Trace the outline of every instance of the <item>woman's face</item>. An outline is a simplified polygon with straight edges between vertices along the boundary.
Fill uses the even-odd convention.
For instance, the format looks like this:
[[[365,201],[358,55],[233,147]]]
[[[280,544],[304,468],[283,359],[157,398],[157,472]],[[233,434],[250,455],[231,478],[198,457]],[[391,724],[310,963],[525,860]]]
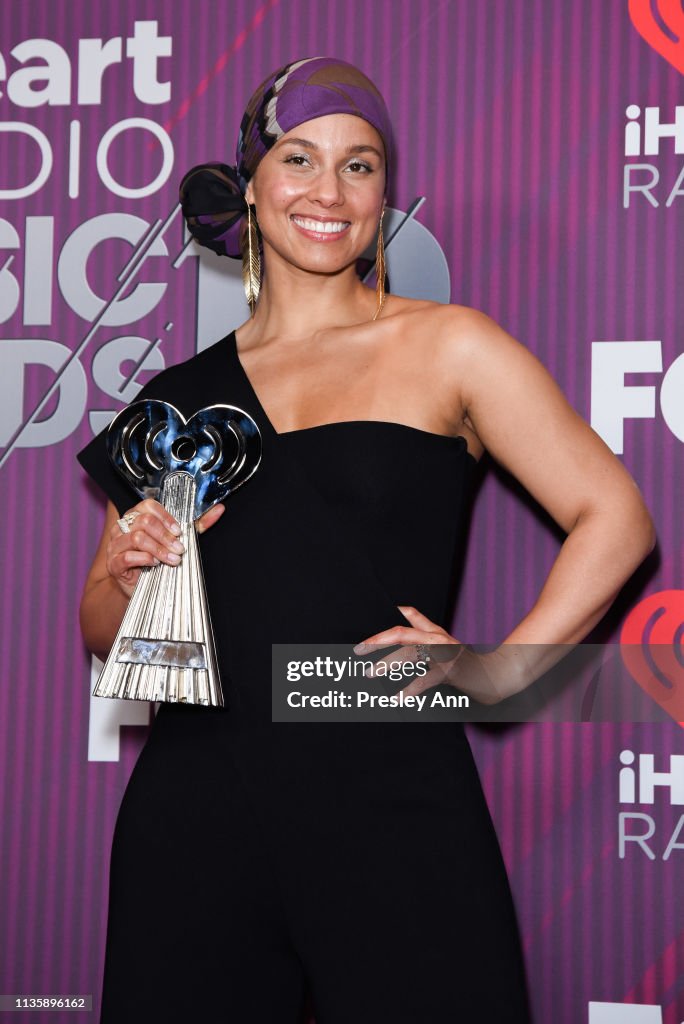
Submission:
[[[246,190],[247,201],[254,204],[268,262],[269,250],[300,269],[322,273],[334,273],[354,262],[371,242],[377,230],[384,200],[385,176],[385,158],[381,136],[367,121],[356,115],[334,114],[319,117],[303,123],[281,137],[261,161]]]

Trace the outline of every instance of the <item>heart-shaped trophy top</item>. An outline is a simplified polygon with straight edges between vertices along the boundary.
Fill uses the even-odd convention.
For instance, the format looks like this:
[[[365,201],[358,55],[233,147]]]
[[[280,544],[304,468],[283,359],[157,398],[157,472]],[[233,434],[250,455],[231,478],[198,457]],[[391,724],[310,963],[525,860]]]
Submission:
[[[194,519],[198,518],[212,506],[227,496],[248,479],[259,465],[262,448],[260,431],[254,419],[244,411],[232,405],[214,405],[199,410],[187,420],[173,405],[159,400],[147,399],[132,403],[117,414],[109,425],[107,436],[108,453],[115,467],[141,497],[159,499],[162,483],[171,472],[185,472],[195,479]]]

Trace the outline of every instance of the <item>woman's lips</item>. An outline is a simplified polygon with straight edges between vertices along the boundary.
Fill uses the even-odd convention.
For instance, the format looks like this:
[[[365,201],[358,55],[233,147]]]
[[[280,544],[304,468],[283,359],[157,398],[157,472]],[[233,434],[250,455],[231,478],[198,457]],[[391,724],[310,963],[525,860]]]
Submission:
[[[297,229],[308,237],[323,241],[333,241],[338,239],[347,232],[350,226],[350,222],[341,220],[324,220],[296,215],[292,215],[291,220]]]

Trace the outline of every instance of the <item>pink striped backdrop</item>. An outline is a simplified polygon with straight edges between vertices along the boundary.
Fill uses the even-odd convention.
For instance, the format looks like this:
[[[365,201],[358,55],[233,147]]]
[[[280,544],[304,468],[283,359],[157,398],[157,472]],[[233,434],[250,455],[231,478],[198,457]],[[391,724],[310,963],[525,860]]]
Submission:
[[[400,211],[425,195],[418,219],[438,241],[451,269],[451,300],[484,310],[539,356],[586,419],[592,414],[592,342],[659,341],[664,372],[681,352],[681,199],[665,202],[684,161],[673,139],[663,139],[657,156],[625,157],[625,109],[630,104],[659,108],[661,121],[672,122],[684,94],[683,74],[635,31],[626,0],[336,0],[123,1],[105,6],[75,0],[30,0],[0,5],[0,48],[9,76],[21,66],[12,49],[24,40],[51,39],[69,55],[73,80],[61,102],[25,107],[16,102],[8,82],[0,81],[0,120],[36,126],[50,141],[55,160],[48,181],[30,197],[2,200],[0,220],[0,392],[3,579],[0,658],[0,822],[0,994],[86,993],[99,1005],[109,848],[119,801],[146,733],[144,724],[121,727],[119,757],[105,761],[93,746],[90,661],[78,633],[79,592],[100,533],[102,505],[73,458],[92,433],[90,413],[111,414],[123,404],[97,386],[93,357],[115,338],[131,335],[157,345],[167,366],[213,338],[197,338],[195,260],[171,267],[183,241],[178,217],[163,237],[169,253],[149,256],[130,285],[163,282],[167,289],[151,311],[124,325],[94,323],[98,311],[70,305],[71,281],[84,277],[77,259],[56,260],[78,226],[102,214],[131,215],[149,223],[172,212],[182,171],[203,159],[230,159],[245,98],[269,70],[298,56],[331,53],[362,66],[384,93],[394,119],[399,157],[391,204]],[[680,726],[672,724],[531,724],[502,728],[468,727],[508,867],[524,937],[536,1024],[587,1022],[590,1001],[660,1005],[664,1024],[684,1020],[684,851],[662,856],[682,811],[661,786],[652,805],[621,805],[618,792],[619,752],[653,753],[661,771],[683,750]],[[543,583],[560,541],[547,518],[492,464],[478,487],[454,626],[454,635],[477,642],[499,642],[527,610]],[[627,612],[647,595],[681,587],[683,463],[673,415],[657,402],[664,374],[651,369],[624,382],[656,389],[653,417],[625,419],[623,460],[639,483],[655,516],[660,545],[591,639],[617,640]],[[131,116],[161,124],[173,144],[173,168],[164,186],[142,199],[111,194],[96,171],[96,150],[108,127]],[[142,102],[134,93],[131,59],[104,72],[101,104],[77,102],[78,39],[132,37],[135,23],[151,20],[172,43],[172,56],[158,59],[158,81],[172,84],[168,102]],[[30,365],[20,374],[16,358],[38,339],[62,345],[60,361],[77,352],[87,390],[69,392],[73,422],[65,437],[35,445],[22,427],[55,380],[57,366]],[[108,154],[111,174],[130,189],[154,178],[161,166],[160,148],[135,129],[122,134]],[[0,189],[18,189],[38,173],[37,147],[23,137],[0,132]],[[105,238],[87,262],[88,288],[108,301],[132,250],[129,242]],[[635,848],[618,856],[619,811],[648,813],[656,825],[653,860]],[[631,162],[658,166],[658,208],[639,195],[623,206],[623,167]],[[80,195],[69,198],[70,123],[80,123]],[[632,3],[664,39],[671,36],[657,3]],[[53,218],[53,252],[39,221],[39,241],[28,246],[26,218]],[[34,419],[50,421],[62,399],[54,392]],[[69,1012],[35,1012],[30,1021],[71,1020]],[[160,364],[142,361],[139,383]],[[593,394],[598,408],[613,401],[609,394]]]

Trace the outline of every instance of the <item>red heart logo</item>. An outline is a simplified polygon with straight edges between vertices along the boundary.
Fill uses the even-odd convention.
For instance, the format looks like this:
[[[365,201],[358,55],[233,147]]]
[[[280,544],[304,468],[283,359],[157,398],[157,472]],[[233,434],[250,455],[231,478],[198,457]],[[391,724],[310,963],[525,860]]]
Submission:
[[[646,42],[680,72],[684,74],[684,11],[680,0],[629,0],[629,12],[633,25]],[[657,20],[653,9],[655,5],[658,15]],[[667,35],[666,28],[671,35]]]
[[[622,659],[629,672],[642,689],[684,728],[684,660],[682,654],[682,640],[684,636],[684,590],[666,590],[649,596],[632,609],[623,626],[620,638]]]

